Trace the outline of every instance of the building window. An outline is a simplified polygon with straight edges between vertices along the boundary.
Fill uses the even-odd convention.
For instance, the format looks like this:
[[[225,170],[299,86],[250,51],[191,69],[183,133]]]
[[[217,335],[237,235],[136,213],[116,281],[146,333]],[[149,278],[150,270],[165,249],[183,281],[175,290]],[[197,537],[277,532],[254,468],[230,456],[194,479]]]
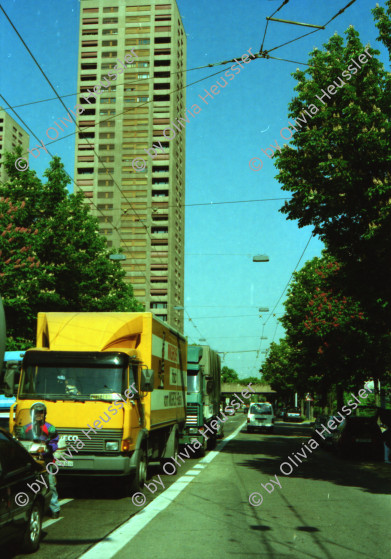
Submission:
[[[118,12],[118,7],[104,7],[103,9],[103,13],[116,12]]]
[[[103,41],[102,42],[102,46],[117,46],[117,40],[105,40]]]
[[[153,96],[153,100],[157,102],[168,101],[170,100],[170,95],[168,94],[166,95],[155,95]]]
[[[165,302],[151,302],[150,304],[150,308],[153,309],[166,309],[167,307],[167,303]]]
[[[117,56],[117,51],[111,51],[107,52],[102,52],[102,58],[116,58]]]
[[[116,29],[103,29],[102,34],[103,35],[118,35],[118,30]]]
[[[83,18],[82,23],[84,25],[90,25],[94,24],[94,25],[98,24],[98,18]]]
[[[171,15],[167,14],[156,14],[155,17],[155,21],[171,21]]]
[[[91,63],[85,62],[81,64],[81,70],[88,70],[97,69],[97,63]]]
[[[82,43],[82,47],[93,47],[98,46],[98,41],[96,40],[83,40]]]
[[[103,24],[118,24],[118,18],[103,18]]]
[[[97,51],[90,51],[92,52],[86,51],[88,52],[83,52],[81,53],[81,57],[82,59],[89,58],[97,58]]]
[[[115,148],[115,144],[99,144],[99,149],[102,150],[114,150]]]

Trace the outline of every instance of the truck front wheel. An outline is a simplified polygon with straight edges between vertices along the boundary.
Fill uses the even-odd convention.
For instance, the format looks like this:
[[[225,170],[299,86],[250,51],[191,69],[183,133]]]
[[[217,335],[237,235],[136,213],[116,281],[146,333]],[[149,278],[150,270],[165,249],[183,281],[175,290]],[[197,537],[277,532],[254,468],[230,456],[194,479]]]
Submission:
[[[147,471],[148,467],[147,462],[147,457],[144,449],[142,447],[138,452],[138,456],[136,468],[131,483],[131,493],[140,491],[146,482],[147,478]]]

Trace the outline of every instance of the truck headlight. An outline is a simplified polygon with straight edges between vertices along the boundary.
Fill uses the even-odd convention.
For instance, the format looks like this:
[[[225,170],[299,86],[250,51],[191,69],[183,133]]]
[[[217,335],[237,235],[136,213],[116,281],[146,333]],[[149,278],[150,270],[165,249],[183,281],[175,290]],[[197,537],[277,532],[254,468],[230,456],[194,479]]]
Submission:
[[[115,451],[119,450],[119,445],[118,441],[106,441],[105,446],[106,450],[109,451]]]

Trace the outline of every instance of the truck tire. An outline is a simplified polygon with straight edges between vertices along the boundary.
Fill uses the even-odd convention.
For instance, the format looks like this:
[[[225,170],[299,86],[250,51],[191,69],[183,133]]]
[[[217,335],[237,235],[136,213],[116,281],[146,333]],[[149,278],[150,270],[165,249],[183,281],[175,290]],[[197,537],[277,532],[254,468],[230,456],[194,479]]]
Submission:
[[[215,435],[211,437],[210,437],[207,442],[207,449],[210,450],[214,449],[216,447],[217,443],[217,436]]]
[[[130,485],[130,489],[131,493],[138,492],[142,489],[147,479],[147,468],[148,470],[147,457],[144,448],[140,448],[138,452],[138,457],[137,462],[136,469],[133,475]]]
[[[203,437],[202,447],[198,449],[198,456],[202,458],[203,456],[204,458],[207,449],[208,443],[208,441],[204,438]]]
[[[28,553],[34,552],[39,549],[42,527],[42,510],[38,502],[33,504],[29,514],[27,526],[23,536],[22,544],[21,545],[23,552]]]

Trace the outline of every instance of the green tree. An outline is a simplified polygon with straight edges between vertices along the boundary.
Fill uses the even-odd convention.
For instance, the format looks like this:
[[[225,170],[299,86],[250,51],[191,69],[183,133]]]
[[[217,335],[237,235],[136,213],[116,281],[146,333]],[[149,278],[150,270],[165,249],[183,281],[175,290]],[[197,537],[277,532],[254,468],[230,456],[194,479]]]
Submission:
[[[290,147],[286,146],[276,155],[277,177],[284,190],[292,192],[293,196],[281,210],[290,219],[298,220],[299,227],[311,225],[314,231],[325,243],[331,254],[341,263],[348,288],[353,296],[361,301],[367,312],[384,326],[391,321],[391,262],[389,256],[389,247],[391,243],[391,187],[390,183],[391,135],[391,99],[390,76],[375,55],[378,51],[367,47],[367,62],[359,69],[351,63],[366,50],[353,26],[346,30],[346,46],[342,37],[337,34],[331,37],[323,50],[314,50],[310,54],[308,70],[295,72],[297,95],[289,105],[289,117],[298,123]],[[326,93],[329,85],[334,87],[333,94]]]
[[[17,148],[14,153],[6,155],[5,164],[10,181],[0,186],[0,197],[8,198],[14,209],[11,228],[19,228],[18,234],[28,236],[26,240],[14,238],[15,245],[29,246],[29,255],[24,258],[34,258],[40,265],[30,266],[25,270],[14,268],[17,253],[3,261],[4,275],[0,277],[0,288],[3,298],[7,321],[7,333],[12,337],[24,338],[30,346],[34,339],[36,315],[38,311],[135,311],[144,308],[134,299],[132,286],[124,282],[125,272],[121,269],[120,264],[109,259],[109,255],[114,252],[106,248],[106,240],[99,232],[97,219],[93,217],[82,193],[69,194],[67,188],[70,181],[59,158],[54,157],[44,175],[47,182],[41,182],[33,171],[18,172],[13,165],[20,152]],[[15,291],[24,276],[26,280],[23,300],[15,300]],[[3,212],[0,222],[1,230],[9,227],[10,215]]]
[[[373,356],[373,345],[367,330],[368,318],[362,309],[359,302],[339,289],[340,275],[340,266],[329,253],[324,252],[322,258],[314,258],[306,263],[300,271],[295,273],[285,304],[285,315],[280,319],[286,330],[288,344],[294,351],[296,366],[299,365],[301,390],[321,392],[325,403],[326,394],[333,385],[337,388],[339,403],[341,402],[343,388],[361,386],[370,373]]]
[[[295,354],[294,348],[290,345],[286,339],[282,339],[279,343],[271,342],[270,350],[261,370],[263,381],[269,384],[273,390],[277,391],[279,395],[283,400],[287,400],[296,391],[300,392],[304,391],[304,387],[300,385],[301,378],[300,373],[300,362]]]
[[[265,384],[264,380],[260,377],[255,377],[251,376],[241,379],[240,378],[240,383],[244,385],[248,385],[249,383],[256,384]]]
[[[223,366],[221,370],[221,382],[224,383],[237,383],[241,382],[236,371],[226,366]]]

